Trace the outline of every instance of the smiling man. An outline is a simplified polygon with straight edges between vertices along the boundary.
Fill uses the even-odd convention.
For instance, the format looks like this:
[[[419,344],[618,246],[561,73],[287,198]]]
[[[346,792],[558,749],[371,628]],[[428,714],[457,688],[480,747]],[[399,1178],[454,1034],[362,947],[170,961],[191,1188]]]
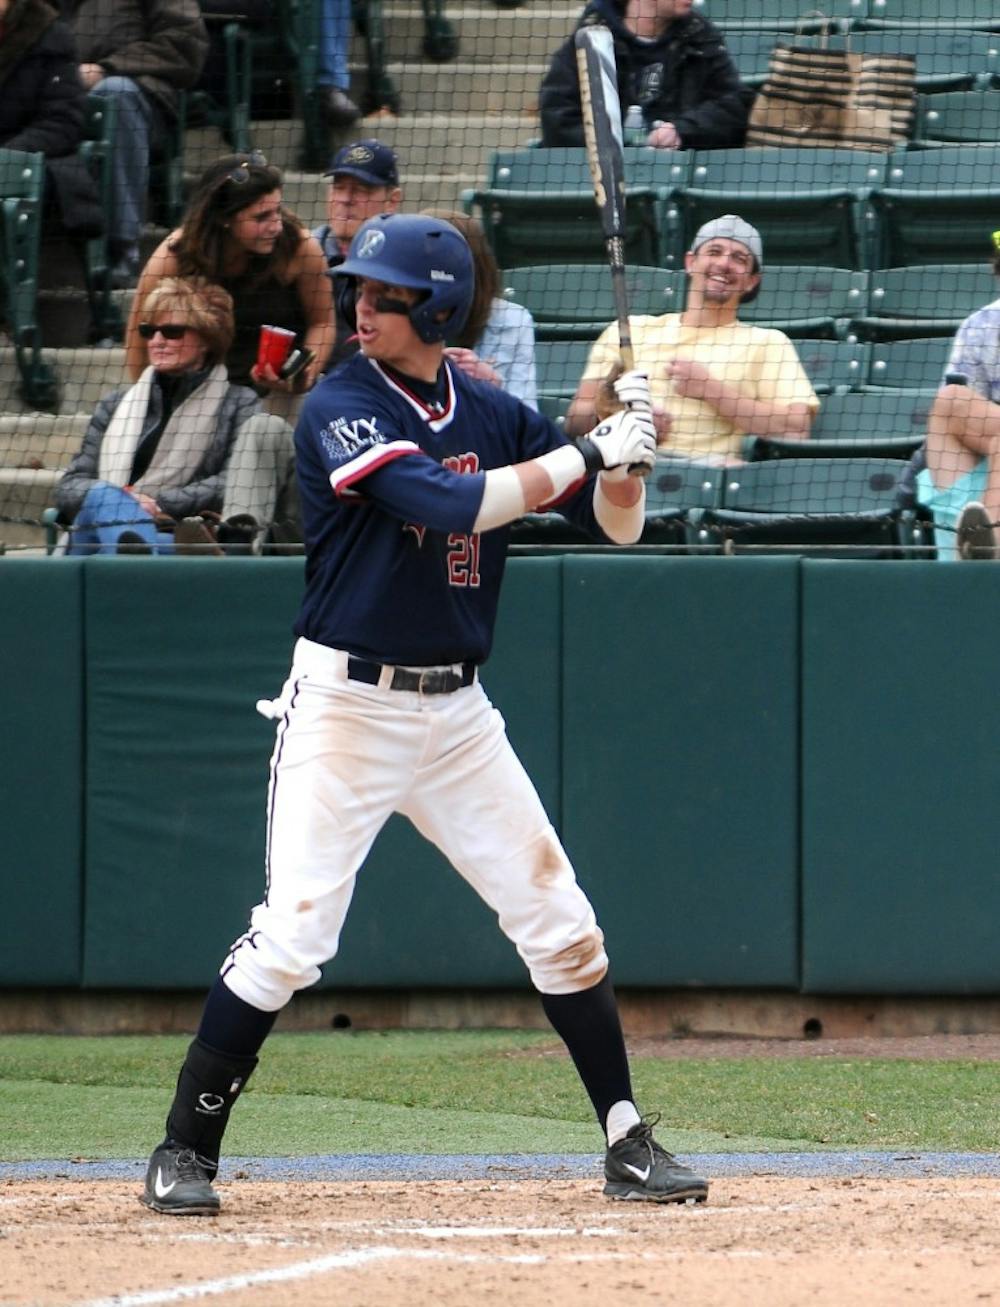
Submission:
[[[819,403],[791,342],[782,332],[738,322],[739,305],[757,295],[764,262],[759,231],[736,215],[724,215],[705,224],[698,231],[684,260],[689,282],[684,312],[631,318],[636,370],[649,374],[659,454],[730,463],[740,461],[742,438],[747,434],[806,438]],[[612,323],[596,341],[564,423],[568,435],[582,434],[617,403],[608,381],[620,370],[618,328]]]

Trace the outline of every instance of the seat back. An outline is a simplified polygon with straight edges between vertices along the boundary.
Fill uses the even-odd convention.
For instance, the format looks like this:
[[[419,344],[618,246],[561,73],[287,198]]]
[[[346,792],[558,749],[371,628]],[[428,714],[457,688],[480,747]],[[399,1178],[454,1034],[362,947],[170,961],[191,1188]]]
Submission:
[[[582,191],[593,195],[593,183],[585,147],[558,147],[546,148],[524,147],[511,150],[497,150],[490,155],[486,170],[486,189],[524,191]],[[660,151],[643,147],[628,146],[623,150],[626,188],[672,187],[687,184],[691,165],[691,151]]]
[[[992,0],[957,0],[946,5],[939,0],[868,0],[864,22],[866,26],[876,28],[883,27],[896,29],[913,28],[934,29],[969,28],[987,31],[1000,30],[1000,16]]]
[[[829,48],[845,48],[858,54],[887,55],[912,54],[915,58],[915,86],[918,93],[937,93],[988,87],[997,65],[996,41],[985,32],[958,28],[931,29],[923,28],[904,31],[851,31],[848,35],[831,37],[828,43]]]
[[[766,30],[790,34],[848,27],[858,6],[849,0],[832,0],[822,6],[822,13],[817,9],[811,10],[793,0],[703,0],[696,10],[727,32],[745,30]]]
[[[689,539],[689,519],[705,510],[721,504],[723,479],[725,470],[722,466],[689,462],[682,459],[659,458],[646,483],[645,517],[642,544],[683,547]]]
[[[869,391],[836,393],[824,397],[811,429],[810,442],[835,442],[847,448],[862,449],[865,442],[892,443],[899,447],[899,457],[908,457],[925,439],[928,413],[937,388],[936,376],[931,385],[920,388],[891,390],[887,387]]]
[[[876,343],[870,346],[865,388],[924,389],[943,381],[944,372],[952,347],[952,337],[943,335],[929,338],[918,338]]]
[[[860,389],[864,382],[868,371],[867,346],[857,341],[808,339],[796,341],[796,353],[817,395],[825,395]]]
[[[747,85],[756,89],[762,85],[769,72],[770,56],[776,42],[788,38],[773,30],[732,28],[723,23],[725,45],[742,81]]]
[[[997,297],[997,283],[989,268],[981,262],[977,264],[932,264],[876,269],[870,275],[867,315],[852,324],[852,330],[862,338],[870,340],[895,340],[913,337],[952,336],[963,319],[975,310]]]
[[[904,459],[870,458],[859,457],[842,459],[792,459],[770,462],[750,463],[727,469],[722,486],[722,506],[727,509],[748,512],[791,514],[835,514],[891,511],[896,508],[899,480],[907,465]]]
[[[560,262],[605,262],[606,247],[594,198],[593,184],[585,148],[528,148],[493,152],[488,163],[486,188],[464,191],[462,201],[465,212],[477,212],[499,266],[506,268]],[[673,158],[662,159],[663,152],[632,147],[626,149],[626,257],[630,263],[655,264],[662,263],[661,214],[671,184],[682,185],[688,176],[689,161],[684,152],[671,152]]]
[[[1000,142],[1000,91],[993,89],[978,89],[919,95],[913,137],[916,145],[954,144],[994,144]]]
[[[765,240],[765,269],[757,298],[740,307],[741,321],[777,328],[794,337],[840,338],[846,334],[850,321],[865,311],[868,297],[868,273],[839,267],[794,264],[770,266],[767,244]]]
[[[509,268],[502,274],[503,296],[525,306],[534,319],[536,340],[567,338],[593,340],[616,316],[614,297],[606,264],[556,264]],[[657,266],[629,264],[625,273],[630,315],[660,314],[683,308],[684,276]]]
[[[954,146],[898,152],[890,156],[885,186],[874,192],[870,200],[875,225],[873,267],[984,261],[989,254],[989,233],[994,229],[1000,200],[1000,144]],[[995,95],[1000,107],[1000,91]]]
[[[883,183],[886,155],[841,149],[762,148],[695,152],[688,186],[674,192],[664,222],[677,222],[681,246],[686,250],[700,225],[726,212],[737,212],[761,231],[766,266],[803,263],[860,269],[868,265],[868,237],[867,198],[873,188]]]
[[[537,388],[539,396],[566,398],[571,398],[576,392],[590,352],[592,341],[588,339],[560,339],[556,340],[536,340],[535,353]]]

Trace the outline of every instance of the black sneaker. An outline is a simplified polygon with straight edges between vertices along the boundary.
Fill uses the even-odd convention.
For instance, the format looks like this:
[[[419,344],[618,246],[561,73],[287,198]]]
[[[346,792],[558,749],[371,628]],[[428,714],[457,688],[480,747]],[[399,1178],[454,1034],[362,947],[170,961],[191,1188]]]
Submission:
[[[644,1118],[630,1129],[625,1138],[610,1146],[606,1152],[605,1165],[606,1184],[603,1193],[611,1198],[664,1203],[692,1201],[703,1202],[707,1199],[708,1183],[662,1148],[653,1137],[652,1130],[659,1120],[659,1113]]]
[[[220,1199],[210,1182],[215,1172],[215,1165],[192,1150],[168,1140],[154,1151],[149,1161],[144,1190],[141,1201],[153,1210],[161,1213],[180,1215],[216,1215],[220,1209]]]

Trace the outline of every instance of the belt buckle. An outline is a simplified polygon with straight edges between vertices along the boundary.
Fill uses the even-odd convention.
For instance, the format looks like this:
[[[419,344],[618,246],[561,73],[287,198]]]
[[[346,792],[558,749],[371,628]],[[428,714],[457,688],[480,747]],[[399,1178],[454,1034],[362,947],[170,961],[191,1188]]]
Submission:
[[[418,675],[418,693],[433,695],[452,692],[461,687],[461,677],[451,670],[442,668],[428,668],[420,671]]]

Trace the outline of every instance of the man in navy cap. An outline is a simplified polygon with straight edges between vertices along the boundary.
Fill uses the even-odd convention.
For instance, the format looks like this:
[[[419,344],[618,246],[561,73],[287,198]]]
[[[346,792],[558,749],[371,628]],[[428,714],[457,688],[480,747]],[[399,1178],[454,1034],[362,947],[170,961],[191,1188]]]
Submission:
[[[394,213],[402,201],[397,156],[391,147],[372,138],[347,144],[335,153],[324,175],[329,179],[327,208],[328,222],[312,230],[323,250],[331,271],[343,262],[355,233],[365,221],[382,213]],[[336,308],[337,338],[327,364],[327,371],[357,351],[354,329],[342,314],[338,304]]]

